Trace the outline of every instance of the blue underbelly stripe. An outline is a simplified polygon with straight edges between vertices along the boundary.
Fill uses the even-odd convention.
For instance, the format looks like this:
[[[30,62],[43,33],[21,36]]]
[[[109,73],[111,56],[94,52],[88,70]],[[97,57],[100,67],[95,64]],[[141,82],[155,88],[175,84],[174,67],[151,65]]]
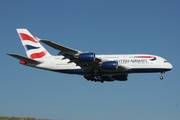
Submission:
[[[129,69],[128,71],[122,72],[117,71],[119,72],[112,72],[112,74],[115,73],[152,73],[161,72],[165,72],[170,70],[172,69],[158,68],[137,68],[139,69],[135,68],[131,68],[133,69]],[[65,69],[61,70],[53,70],[51,71],[64,73],[71,74],[75,74],[84,75],[85,74],[84,70],[80,69]],[[109,72],[104,72],[107,73]]]

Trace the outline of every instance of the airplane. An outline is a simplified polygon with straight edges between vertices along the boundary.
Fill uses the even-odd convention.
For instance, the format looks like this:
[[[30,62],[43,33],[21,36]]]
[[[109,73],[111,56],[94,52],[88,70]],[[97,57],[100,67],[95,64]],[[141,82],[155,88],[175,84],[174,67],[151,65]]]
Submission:
[[[10,53],[6,54],[20,60],[20,64],[32,67],[61,73],[81,75],[82,76],[89,81],[100,82],[109,81],[107,82],[116,81],[128,81],[128,74],[137,73],[160,73],[160,79],[163,80],[163,73],[169,71],[174,67],[168,61],[163,58],[159,56],[146,54],[119,54],[101,55],[97,55],[93,52],[84,52],[64,46],[51,41],[37,38],[32,35],[27,29],[23,28],[18,28],[20,29],[16,29],[22,43],[26,51],[27,57],[22,56],[17,54]],[[58,55],[53,56],[39,43],[41,42],[59,51]]]

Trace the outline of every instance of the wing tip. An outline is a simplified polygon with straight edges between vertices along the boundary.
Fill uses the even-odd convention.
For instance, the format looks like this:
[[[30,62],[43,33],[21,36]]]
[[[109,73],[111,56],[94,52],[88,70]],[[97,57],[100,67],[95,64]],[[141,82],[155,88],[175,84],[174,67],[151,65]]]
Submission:
[[[40,41],[44,43],[45,42],[51,42],[51,41],[43,39],[40,39]]]

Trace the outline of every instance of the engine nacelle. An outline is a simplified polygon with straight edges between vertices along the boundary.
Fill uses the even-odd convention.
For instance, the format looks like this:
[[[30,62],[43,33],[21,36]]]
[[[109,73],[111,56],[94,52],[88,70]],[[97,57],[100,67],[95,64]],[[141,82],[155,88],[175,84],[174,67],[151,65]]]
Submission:
[[[78,58],[80,59],[78,60],[90,62],[95,61],[95,54],[93,53],[81,53]]]
[[[111,70],[115,70],[118,69],[118,62],[116,61],[107,61],[102,63],[102,68]]]
[[[128,75],[115,75],[111,77],[115,80],[122,81],[127,81],[128,79]]]

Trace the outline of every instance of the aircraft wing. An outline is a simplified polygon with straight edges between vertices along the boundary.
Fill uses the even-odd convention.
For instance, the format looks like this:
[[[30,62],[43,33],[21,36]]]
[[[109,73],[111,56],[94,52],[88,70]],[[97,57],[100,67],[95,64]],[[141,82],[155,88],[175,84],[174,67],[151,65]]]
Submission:
[[[46,40],[39,40],[42,42],[51,47],[60,51],[58,55],[62,55],[65,57],[62,59],[68,59],[70,60],[69,63],[73,62],[77,64],[76,65],[81,67],[86,73],[90,72],[95,69],[102,69],[100,65],[102,62],[107,61],[108,61],[108,60],[101,58],[95,57],[94,61],[89,62],[85,61],[82,61],[78,59],[78,55],[83,54],[81,53],[85,53],[84,52],[70,48],[56,43]],[[126,70],[126,68],[122,66],[117,66],[123,70]]]
[[[82,52],[71,48],[69,48],[65,46],[58,44],[55,43],[47,40],[40,40],[40,41],[53,48],[61,51],[65,53],[66,52],[67,52],[74,54]]]

